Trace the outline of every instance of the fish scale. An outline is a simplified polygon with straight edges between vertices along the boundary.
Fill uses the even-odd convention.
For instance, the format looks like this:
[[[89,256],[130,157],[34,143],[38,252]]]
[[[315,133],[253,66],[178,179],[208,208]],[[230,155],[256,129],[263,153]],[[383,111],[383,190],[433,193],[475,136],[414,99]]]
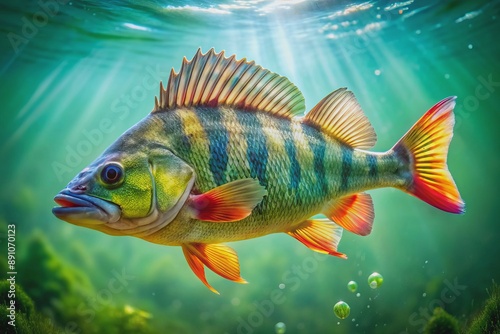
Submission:
[[[453,134],[455,97],[447,98],[436,104],[388,151],[379,153],[368,151],[376,142],[375,132],[352,92],[342,87],[329,94],[304,116],[305,104],[302,92],[287,79],[244,59],[228,58],[212,49],[204,55],[200,49],[190,62],[184,57],[179,74],[172,70],[166,89],[160,82],[160,94],[151,113],[117,139],[108,149],[70,182],[54,199],[60,206],[52,210],[56,216],[71,223],[115,235],[134,236],[157,244],[181,246],[188,264],[198,278],[213,292],[217,292],[205,279],[205,266],[224,278],[240,283],[247,283],[241,276],[236,252],[221,243],[259,237],[272,233],[286,233],[314,251],[345,258],[337,249],[344,229],[359,235],[368,235],[372,229],[374,211],[371,196],[363,191],[383,187],[394,187],[413,195],[442,210],[453,213],[464,213],[465,205],[447,168],[446,159],[449,145]],[[320,213],[326,218],[316,218]]]

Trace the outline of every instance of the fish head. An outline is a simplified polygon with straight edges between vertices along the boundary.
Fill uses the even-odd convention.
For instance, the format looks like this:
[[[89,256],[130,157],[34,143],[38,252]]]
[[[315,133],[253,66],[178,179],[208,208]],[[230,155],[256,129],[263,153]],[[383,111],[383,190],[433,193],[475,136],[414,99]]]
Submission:
[[[73,224],[90,228],[112,235],[124,235],[143,236],[154,232],[171,222],[176,216],[188,198],[194,184],[195,174],[191,167],[166,148],[156,148],[151,150],[146,148],[131,150],[125,145],[116,145],[117,150],[109,149],[72,179],[64,190],[58,193],[54,199],[59,206],[53,208],[53,214],[58,218]]]

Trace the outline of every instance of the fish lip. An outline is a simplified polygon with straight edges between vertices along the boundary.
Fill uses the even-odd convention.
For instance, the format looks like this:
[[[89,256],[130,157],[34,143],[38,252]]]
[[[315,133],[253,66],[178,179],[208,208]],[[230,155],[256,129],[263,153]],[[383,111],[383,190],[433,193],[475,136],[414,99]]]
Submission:
[[[71,192],[70,190],[65,189],[54,197],[54,201],[61,206],[59,206],[52,209],[53,214],[60,219],[64,220],[77,225],[85,224],[88,225],[96,225],[115,222],[119,220],[121,216],[121,210],[119,206],[103,199],[83,194]]]

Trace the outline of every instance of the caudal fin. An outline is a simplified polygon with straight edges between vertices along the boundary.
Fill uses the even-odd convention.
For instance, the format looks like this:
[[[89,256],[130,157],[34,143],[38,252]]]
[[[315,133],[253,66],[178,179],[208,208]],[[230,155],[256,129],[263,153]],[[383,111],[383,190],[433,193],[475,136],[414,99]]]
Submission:
[[[454,117],[453,111],[456,97],[448,97],[435,105],[422,116],[417,122],[398,142],[392,149],[398,157],[409,164],[411,175],[406,185],[405,191],[442,210],[452,213],[460,214],[465,212],[465,206],[447,166],[447,156],[449,145],[453,135]]]

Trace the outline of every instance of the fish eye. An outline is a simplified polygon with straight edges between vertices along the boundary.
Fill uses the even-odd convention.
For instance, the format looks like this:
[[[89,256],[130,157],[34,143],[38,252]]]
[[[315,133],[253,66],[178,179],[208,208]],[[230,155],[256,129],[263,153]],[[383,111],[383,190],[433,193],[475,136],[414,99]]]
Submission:
[[[123,172],[123,168],[120,164],[116,163],[113,162],[106,165],[103,168],[100,175],[103,182],[108,185],[116,185],[121,181],[122,181],[124,173]]]

